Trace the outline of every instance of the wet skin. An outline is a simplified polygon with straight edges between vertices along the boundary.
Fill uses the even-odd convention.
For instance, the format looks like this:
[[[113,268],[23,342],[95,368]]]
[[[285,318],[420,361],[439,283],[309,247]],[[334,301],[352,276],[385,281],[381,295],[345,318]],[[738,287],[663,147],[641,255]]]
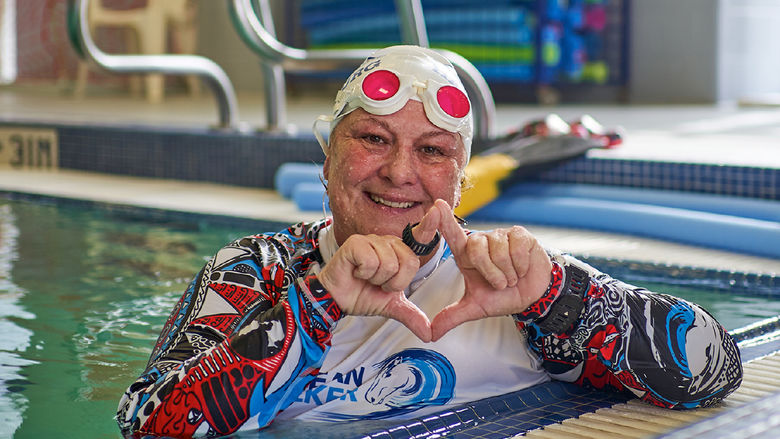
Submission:
[[[458,135],[434,126],[426,118],[421,102],[410,100],[402,109],[392,115],[376,116],[359,109],[346,116],[333,131],[323,172],[328,184],[328,193],[334,220],[333,229],[339,249],[317,277],[345,313],[355,315],[380,315],[398,320],[424,341],[435,341],[463,322],[493,316],[502,316],[523,311],[543,294],[550,280],[552,265],[546,253],[533,236],[520,226],[468,234],[457,223],[452,211],[460,199],[460,185],[466,160],[465,151]],[[418,241],[427,242],[439,231],[447,242],[464,277],[465,293],[460,300],[444,308],[432,321],[404,295],[404,291],[418,270],[432,256],[418,257],[400,239],[403,228],[409,223],[418,223],[413,233]]]

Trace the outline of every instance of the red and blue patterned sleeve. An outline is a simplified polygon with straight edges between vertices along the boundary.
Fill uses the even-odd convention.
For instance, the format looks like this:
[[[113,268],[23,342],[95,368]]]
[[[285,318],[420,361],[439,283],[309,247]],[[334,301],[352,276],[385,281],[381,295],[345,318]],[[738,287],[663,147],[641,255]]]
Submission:
[[[227,435],[241,429],[256,429],[268,425],[277,413],[287,407],[316,375],[329,346],[332,327],[341,317],[341,311],[315,277],[303,275],[319,256],[312,244],[318,228],[307,229],[304,225],[297,225],[279,234],[243,238],[221,249],[204,267],[182,296],[162,330],[145,372],[127,389],[120,402],[117,419],[124,436],[154,435],[182,437]]]
[[[569,256],[553,255],[552,281],[544,296],[524,312],[514,316],[519,328],[525,330],[530,348],[541,360],[542,365],[553,378],[599,389],[612,389],[630,392],[641,399],[659,406],[671,408],[690,408],[707,406],[719,401],[738,388],[741,382],[742,370],[739,352],[735,342],[723,327],[701,307],[676,297],[655,293],[616,280]],[[565,270],[574,265],[587,272],[590,278],[583,297],[584,305],[578,321],[560,334],[545,333],[539,325],[557,299],[567,289]]]

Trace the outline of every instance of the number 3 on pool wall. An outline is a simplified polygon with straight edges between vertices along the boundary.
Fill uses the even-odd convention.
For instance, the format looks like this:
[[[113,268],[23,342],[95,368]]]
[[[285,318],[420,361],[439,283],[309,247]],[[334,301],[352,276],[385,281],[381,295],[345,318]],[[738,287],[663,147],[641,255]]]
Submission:
[[[57,169],[59,164],[58,137],[55,129],[45,129],[18,127],[1,127],[0,132],[0,168],[9,167],[15,169]]]

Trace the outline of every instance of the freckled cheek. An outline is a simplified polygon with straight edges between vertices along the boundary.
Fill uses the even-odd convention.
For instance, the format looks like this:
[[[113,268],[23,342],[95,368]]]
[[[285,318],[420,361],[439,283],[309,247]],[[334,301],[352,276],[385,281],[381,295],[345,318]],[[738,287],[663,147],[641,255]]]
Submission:
[[[454,201],[459,185],[459,171],[451,169],[439,169],[425,173],[423,178],[426,191],[434,198],[441,198],[450,203]]]
[[[331,192],[333,195],[338,194],[337,196],[343,200],[345,204],[351,203],[347,200],[359,198],[364,189],[362,183],[372,176],[371,175],[377,171],[371,169],[371,162],[360,158],[352,156],[348,161],[339,163],[338,166],[333,167],[330,174],[331,180],[328,187],[339,192]]]
[[[344,164],[342,168],[344,183],[349,186],[353,186],[378,173],[378,167],[375,160],[372,161],[365,157],[358,157],[350,158],[349,162]]]

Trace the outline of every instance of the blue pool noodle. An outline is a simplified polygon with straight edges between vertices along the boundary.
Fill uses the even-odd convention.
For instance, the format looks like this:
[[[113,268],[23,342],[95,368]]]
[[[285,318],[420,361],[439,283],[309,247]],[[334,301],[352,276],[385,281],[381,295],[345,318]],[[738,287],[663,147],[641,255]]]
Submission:
[[[303,211],[322,211],[324,205],[326,211],[329,211],[328,199],[323,186],[320,182],[314,183],[306,182],[295,185],[291,197],[296,206]]]
[[[635,235],[772,258],[780,258],[780,223],[776,222],[679,208],[629,202],[582,198],[560,197],[509,197],[503,196],[469,216],[469,220],[503,222],[522,224],[526,223],[579,228]]]
[[[308,163],[284,163],[278,169],[274,178],[274,185],[276,190],[285,198],[291,198],[296,185],[303,183],[316,183],[323,187],[320,179],[322,172],[322,166],[318,164]]]
[[[500,197],[514,198],[519,197],[562,197],[582,199],[592,199],[644,204],[669,207],[756,219],[780,223],[780,203],[772,200],[679,191],[583,184],[541,183],[530,182],[516,184],[504,189]]]

